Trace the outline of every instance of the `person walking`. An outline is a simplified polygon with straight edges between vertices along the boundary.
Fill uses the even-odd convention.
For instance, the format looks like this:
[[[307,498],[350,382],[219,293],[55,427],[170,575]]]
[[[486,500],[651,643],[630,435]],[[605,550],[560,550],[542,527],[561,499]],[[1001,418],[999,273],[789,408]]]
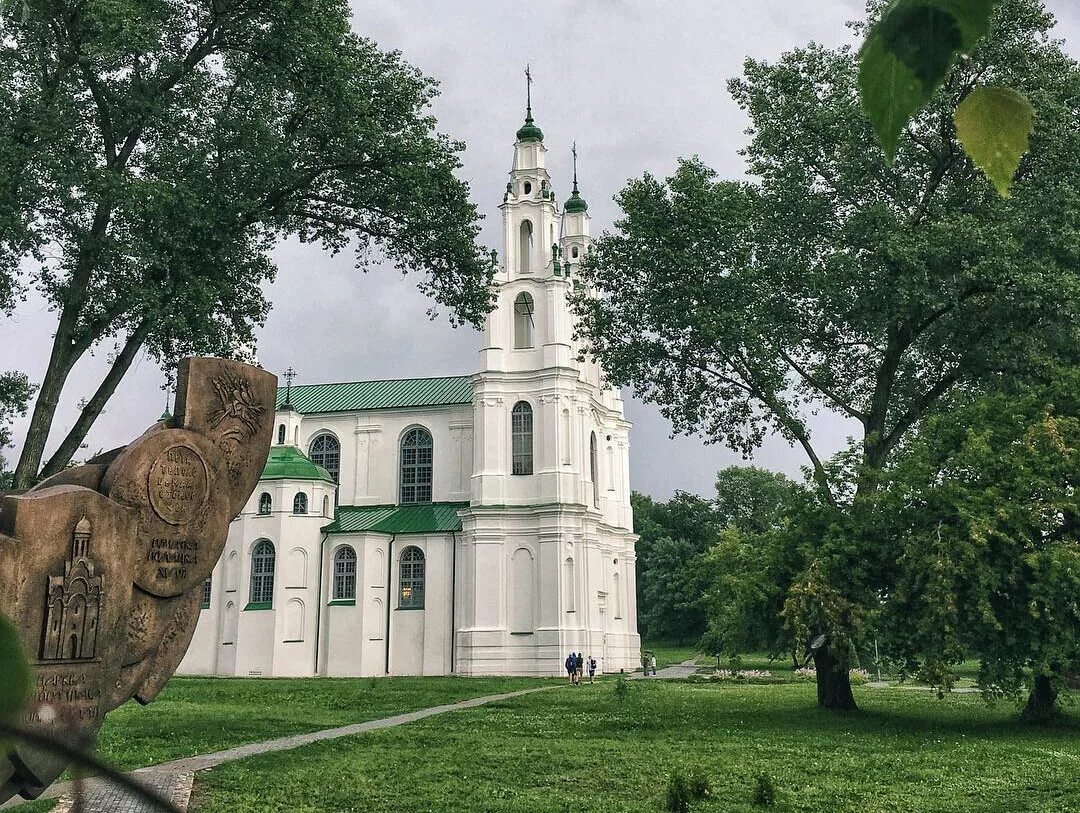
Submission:
[[[572,651],[564,662],[564,665],[568,675],[571,684],[575,684],[576,660],[575,655]]]
[[[593,684],[597,666],[596,660],[590,655],[588,659],[588,672],[590,680],[590,684]]]
[[[583,674],[584,659],[583,654],[579,652],[576,656],[576,662],[575,660],[577,681],[580,686]]]
[[[657,663],[655,655],[650,655],[650,664],[653,676],[656,676],[657,672]]]

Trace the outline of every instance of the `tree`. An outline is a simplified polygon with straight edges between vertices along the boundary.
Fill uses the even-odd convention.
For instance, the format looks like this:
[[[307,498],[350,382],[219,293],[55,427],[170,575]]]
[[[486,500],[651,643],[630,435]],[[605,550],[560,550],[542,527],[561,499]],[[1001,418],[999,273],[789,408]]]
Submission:
[[[1075,358],[1080,320],[1080,246],[1074,238],[1080,218],[1080,69],[1047,35],[1053,20],[1035,0],[1005,0],[996,13],[992,35],[953,69],[943,87],[903,134],[894,165],[886,165],[860,107],[857,60],[851,50],[808,46],[784,55],[774,64],[751,60],[729,88],[752,122],[745,154],[752,183],[719,181],[699,159],[684,160],[666,182],[645,174],[616,196],[624,216],[597,243],[582,272],[585,284],[574,302],[581,321],[580,336],[614,382],[657,404],[679,432],[697,432],[749,455],[772,430],[804,450],[820,502],[829,509],[788,609],[793,626],[829,637],[817,660],[820,696],[828,707],[855,707],[847,672],[862,630],[849,627],[870,620],[893,563],[889,549],[859,528],[860,503],[872,495],[897,445],[951,393],[994,375],[1013,376],[1048,358]],[[952,113],[976,80],[1006,83],[1027,93],[1040,112],[1039,124],[1008,200],[997,196],[957,143]],[[822,459],[806,419],[819,406],[847,417],[856,429],[856,446],[834,466]]]
[[[701,599],[709,623],[701,643],[703,649],[735,655],[743,652],[763,650],[772,655],[789,654],[798,661],[790,632],[781,621],[786,587],[804,565],[799,519],[813,506],[812,495],[803,487],[781,474],[754,467],[731,466],[718,472],[716,507],[725,525],[716,543],[697,563],[703,585]]]
[[[636,547],[636,573],[640,629],[645,637],[681,641],[696,641],[705,630],[706,620],[700,599],[702,594],[701,571],[697,566],[701,556],[714,544],[722,526],[709,499],[683,492],[677,492],[668,503],[655,502],[649,496],[632,493],[635,531],[640,537]]]
[[[11,422],[15,417],[25,415],[33,389],[26,375],[16,371],[0,372],[0,490],[7,490],[11,487],[12,474],[7,468],[7,461],[3,452],[12,445],[12,437]]]
[[[116,342],[111,367],[46,472],[64,467],[141,347],[168,366],[177,352],[237,352],[267,313],[260,286],[275,273],[266,252],[283,236],[292,235],[335,252],[353,246],[362,271],[384,255],[396,269],[422,271],[420,287],[461,321],[479,323],[491,305],[491,261],[476,243],[478,217],[466,184],[455,177],[462,145],[438,134],[428,109],[436,85],[400,58],[351,33],[344,0],[327,0],[298,4],[281,0],[134,0],[130,3],[27,0],[20,14],[3,19],[0,49],[0,98],[9,112],[0,125],[0,295],[18,284],[11,274],[28,262],[31,281],[59,315],[55,337],[16,473],[16,486],[25,487],[35,480],[63,386],[75,364],[103,340]]]
[[[1054,715],[1056,696],[1068,673],[1080,669],[1080,437],[1080,372],[1075,367],[1061,370],[1044,383],[999,389],[961,400],[948,413],[929,419],[907,445],[879,495],[882,530],[893,542],[899,562],[897,582],[887,603],[891,648],[908,659],[908,667],[944,689],[953,685],[955,665],[967,655],[982,659],[979,681],[985,691],[1016,693],[1025,686],[1031,690],[1024,717],[1042,722]]]

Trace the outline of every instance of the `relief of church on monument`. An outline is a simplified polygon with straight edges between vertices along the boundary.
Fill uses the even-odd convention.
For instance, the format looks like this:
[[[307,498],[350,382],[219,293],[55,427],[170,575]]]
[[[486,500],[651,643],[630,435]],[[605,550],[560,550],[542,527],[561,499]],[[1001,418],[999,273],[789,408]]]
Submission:
[[[94,660],[96,656],[98,624],[103,594],[103,577],[96,573],[96,565],[91,556],[90,542],[92,530],[90,521],[84,516],[76,525],[72,536],[71,557],[65,562],[63,575],[48,576],[47,610],[43,633],[41,661]]]

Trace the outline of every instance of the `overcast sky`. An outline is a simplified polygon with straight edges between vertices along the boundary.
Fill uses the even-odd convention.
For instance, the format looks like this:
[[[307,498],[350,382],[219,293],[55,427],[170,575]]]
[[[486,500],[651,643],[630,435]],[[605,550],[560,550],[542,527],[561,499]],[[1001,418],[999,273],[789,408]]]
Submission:
[[[745,56],[767,59],[812,40],[832,45],[853,41],[844,21],[862,16],[863,0],[697,0],[690,2],[611,0],[546,0],[542,3],[466,0],[460,2],[352,0],[354,30],[403,56],[442,85],[434,110],[442,131],[467,143],[463,173],[486,220],[481,239],[498,247],[498,210],[511,162],[513,138],[523,116],[525,62],[532,64],[534,116],[544,132],[553,184],[560,201],[569,193],[570,143],[578,141],[580,187],[590,203],[594,235],[609,227],[617,212],[611,198],[628,180],[647,171],[666,177],[678,157],[696,154],[726,177],[740,177],[746,119],[727,95],[725,80],[739,74]],[[359,275],[347,253],[332,258],[314,247],[289,243],[275,252],[280,274],[268,292],[274,308],[258,340],[261,365],[277,373],[292,364],[302,383],[472,373],[478,363],[479,334],[468,328],[453,330],[444,317],[431,323],[424,314],[430,303],[416,292],[412,281],[389,272]],[[696,438],[670,438],[670,425],[651,407],[628,399],[626,411],[635,425],[631,438],[632,486],[661,499],[678,489],[710,494],[717,469],[741,461],[737,455]],[[149,359],[138,360],[87,440],[91,451],[126,443],[158,417],[165,404],[161,373]],[[21,369],[39,381],[45,367],[56,316],[33,299],[0,325],[0,369]],[[74,421],[77,401],[90,396],[101,376],[107,347],[79,366],[69,382],[53,433],[50,451]],[[804,461],[801,452],[774,438],[756,455],[755,463],[798,476]],[[1058,32],[1074,55],[1080,55],[1080,12],[1071,0],[1049,1],[1060,21]],[[832,453],[852,429],[838,418],[822,413],[812,425],[821,451]],[[25,430],[24,420],[15,427],[18,441]]]

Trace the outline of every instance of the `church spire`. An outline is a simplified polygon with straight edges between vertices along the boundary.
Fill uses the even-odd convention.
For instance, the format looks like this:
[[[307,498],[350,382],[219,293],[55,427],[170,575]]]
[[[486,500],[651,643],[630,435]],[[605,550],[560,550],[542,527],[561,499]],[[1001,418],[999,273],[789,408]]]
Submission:
[[[527,90],[527,102],[525,122],[523,126],[517,131],[516,137],[518,142],[543,141],[543,134],[540,128],[535,125],[532,114],[531,105],[531,91],[532,77],[530,67],[527,63],[525,71]]]
[[[587,211],[588,205],[584,198],[581,197],[579,192],[577,172],[577,160],[576,141],[572,145],[573,167],[573,178],[572,195],[566,202],[563,207],[565,213],[582,213]]]

